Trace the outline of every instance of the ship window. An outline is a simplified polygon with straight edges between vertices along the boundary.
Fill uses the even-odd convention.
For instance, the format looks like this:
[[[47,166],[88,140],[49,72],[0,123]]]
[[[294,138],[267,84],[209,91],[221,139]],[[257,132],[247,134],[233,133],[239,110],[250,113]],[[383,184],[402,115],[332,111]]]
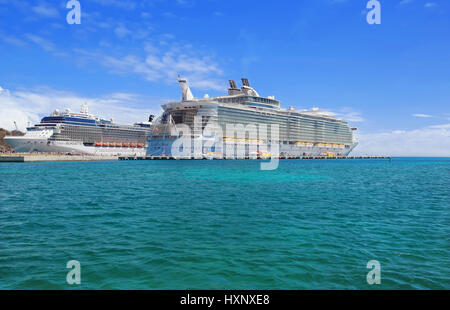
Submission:
[[[179,124],[183,122],[183,116],[181,115],[173,115],[173,117],[172,117],[175,124]]]

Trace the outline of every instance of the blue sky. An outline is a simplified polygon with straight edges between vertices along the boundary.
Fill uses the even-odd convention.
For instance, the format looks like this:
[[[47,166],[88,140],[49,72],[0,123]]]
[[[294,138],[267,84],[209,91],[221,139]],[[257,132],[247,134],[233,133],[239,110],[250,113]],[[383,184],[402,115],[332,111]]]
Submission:
[[[181,97],[175,77],[179,73],[188,77],[195,96],[220,95],[225,91],[228,79],[249,78],[251,84],[264,96],[273,95],[283,102],[284,107],[293,106],[299,109],[318,107],[334,113],[359,128],[360,154],[427,155],[450,155],[450,0],[381,0],[381,25],[369,25],[366,21],[366,0],[227,1],[215,0],[80,0],[82,11],[81,25],[68,25],[66,21],[66,1],[48,0],[0,0],[0,105],[1,111],[0,126],[10,128],[14,118],[23,128],[27,121],[34,122],[55,108],[77,107],[87,101],[93,112],[127,122],[144,120],[149,113],[157,113],[161,103]]]

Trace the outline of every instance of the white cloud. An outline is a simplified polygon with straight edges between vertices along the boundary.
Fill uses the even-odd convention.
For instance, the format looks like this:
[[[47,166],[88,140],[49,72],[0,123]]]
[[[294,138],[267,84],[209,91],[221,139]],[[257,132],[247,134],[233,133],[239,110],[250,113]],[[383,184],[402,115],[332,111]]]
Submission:
[[[184,7],[186,7],[190,8],[194,6],[195,4],[195,2],[194,1],[182,0],[176,0],[177,5]]]
[[[11,36],[0,34],[0,40],[4,41],[6,43],[17,46],[22,47],[26,45],[27,45],[27,43],[20,39],[14,36]]]
[[[359,144],[352,154],[357,155],[376,155],[399,156],[450,156],[450,124],[442,124],[411,130],[397,130],[389,132],[379,133],[369,133],[357,132],[356,135]]]
[[[337,118],[342,119],[348,122],[353,123],[360,123],[366,121],[363,117],[360,112],[352,110],[351,108],[346,107],[341,109],[337,112],[334,112],[326,110],[325,109],[324,113]]]
[[[131,31],[126,27],[122,24],[118,24],[120,25],[116,27],[114,31],[116,35],[120,38],[123,38],[127,36],[132,34],[132,31]]]
[[[399,5],[401,6],[402,5],[408,4],[413,2],[413,0],[404,0],[400,1]]]
[[[437,4],[432,2],[428,2],[424,5],[426,9],[427,8],[432,8],[437,6]]]
[[[164,17],[169,18],[177,18],[177,15],[173,14],[175,13],[169,12],[164,12],[163,15]]]
[[[345,3],[349,1],[347,0],[332,0],[330,1],[332,4],[339,3]]]
[[[55,47],[53,43],[39,36],[38,36],[31,34],[26,34],[25,37],[32,42],[38,45],[43,49],[47,51],[51,52],[55,50]]]
[[[157,48],[150,44],[146,44],[145,49],[146,56],[139,56],[132,54],[121,56],[113,56],[107,55],[97,52],[92,52],[85,50],[76,50],[82,56],[84,61],[89,61],[97,63],[109,69],[109,73],[126,75],[129,74],[136,74],[141,76],[148,81],[153,82],[161,81],[165,82],[172,83],[176,80],[178,73],[188,78],[191,86],[197,88],[204,90],[210,89],[222,91],[225,90],[225,83],[215,78],[223,73],[216,62],[210,56],[201,56],[197,55],[198,51],[188,46],[179,47],[177,43],[171,43],[169,47],[163,48]]]
[[[344,120],[351,123],[364,122],[365,120],[361,115],[359,112],[351,111],[348,112],[336,113],[336,117]]]
[[[135,20],[125,22],[117,20],[111,17],[105,17],[102,13],[89,10],[89,12],[83,12],[83,28],[75,27],[72,33],[75,39],[68,44],[58,44],[54,41],[49,30],[38,32],[27,32],[16,37],[5,36],[0,31],[0,41],[16,46],[35,45],[57,57],[65,57],[75,59],[80,66],[93,65],[99,65],[107,69],[108,73],[124,75],[136,75],[150,82],[173,83],[179,73],[189,79],[190,85],[203,91],[208,90],[215,90],[222,91],[226,90],[226,82],[220,78],[223,72],[213,51],[202,46],[193,46],[188,42],[180,40],[170,33],[157,33],[149,21]],[[97,4],[123,10],[141,10],[156,5],[159,1],[111,0],[91,0]],[[55,10],[63,5],[49,5],[50,1],[41,0],[32,9],[49,17],[55,14]],[[85,42],[93,38],[98,43],[97,47],[81,45],[75,42]],[[184,7],[193,5],[195,1],[187,0],[178,0],[176,5]],[[24,11],[29,2],[18,1],[17,5],[25,6]]]
[[[81,49],[75,49],[68,52],[61,50],[52,42],[43,37],[28,33],[23,36],[30,42],[37,45],[46,51],[61,57],[74,55],[81,64],[91,63],[100,65],[108,69],[109,73],[125,75],[133,74],[138,75],[150,82],[160,82],[173,83],[178,75],[180,74],[188,78],[191,86],[203,90],[215,90],[224,91],[226,88],[226,84],[217,78],[224,73],[212,56],[206,55],[199,50],[190,45],[174,41],[176,37],[168,33],[160,34],[159,37],[164,39],[164,44],[156,44],[150,41],[143,41],[143,48],[130,54],[123,54],[123,50],[119,48],[115,51],[111,50],[112,45],[105,41],[100,41],[99,45],[103,47],[106,51]],[[124,39],[137,33],[132,31],[122,24],[118,24],[114,31],[117,37]],[[8,38],[9,44],[26,44],[26,42],[16,41],[12,42],[13,38]],[[5,36],[1,39],[6,40]]]
[[[46,88],[42,88],[34,90],[10,91],[4,89],[0,87],[0,127],[10,130],[14,128],[14,122],[15,120],[20,130],[24,130],[28,122],[35,123],[39,122],[42,117],[48,115],[57,108],[62,111],[68,108],[74,111],[79,111],[81,105],[87,103],[91,113],[107,119],[113,118],[118,123],[129,124],[147,120],[149,114],[159,114],[159,111],[152,108],[144,108],[140,107],[139,103],[149,101],[135,94],[127,93],[115,93],[96,98],[80,96],[75,94]]]
[[[411,115],[414,117],[423,118],[432,118],[433,116],[431,115],[419,113]]]
[[[133,10],[136,8],[137,4],[135,1],[123,0],[92,0],[95,2],[101,5],[102,5],[110,7],[115,7],[128,10]]]
[[[50,18],[56,18],[60,16],[59,12],[56,8],[55,6],[51,6],[44,3],[42,3],[38,5],[33,7],[32,10],[37,14],[43,17]]]
[[[437,125],[429,126],[430,128],[439,129],[450,129],[450,124],[440,124],[442,125]]]

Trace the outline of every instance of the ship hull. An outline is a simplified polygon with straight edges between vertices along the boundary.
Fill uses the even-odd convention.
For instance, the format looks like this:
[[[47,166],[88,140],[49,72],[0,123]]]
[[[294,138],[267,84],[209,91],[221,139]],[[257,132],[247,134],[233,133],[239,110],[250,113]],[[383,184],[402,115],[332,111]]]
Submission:
[[[145,148],[121,147],[107,147],[85,146],[82,142],[70,141],[51,141],[47,139],[32,139],[24,137],[5,137],[4,140],[10,144],[16,153],[30,153],[34,152],[49,153],[69,153],[76,154],[99,155],[129,155],[143,156],[147,153]]]
[[[163,136],[159,139],[154,136],[150,136],[149,145],[147,151],[148,156],[200,156],[208,156],[212,154],[218,157],[249,157],[261,154],[270,154],[270,156],[296,156],[300,157],[319,156],[348,156],[352,150],[356,147],[357,143],[347,147],[342,148],[307,146],[302,147],[291,145],[254,145],[245,144],[239,145],[239,143],[227,145],[227,143],[217,142],[212,146],[213,143],[206,143],[210,146],[204,147],[195,147],[195,142],[193,139],[188,148],[179,143],[175,144],[176,140],[175,136]]]

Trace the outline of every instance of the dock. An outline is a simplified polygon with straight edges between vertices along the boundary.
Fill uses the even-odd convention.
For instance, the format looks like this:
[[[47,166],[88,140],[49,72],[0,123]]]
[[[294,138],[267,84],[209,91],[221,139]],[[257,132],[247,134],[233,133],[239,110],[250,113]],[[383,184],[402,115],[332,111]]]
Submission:
[[[14,153],[10,153],[6,154],[0,154],[0,162],[13,162],[17,163],[34,162],[75,162],[98,161],[124,161],[165,160],[269,160],[273,159],[286,160],[362,160],[372,160],[376,159],[380,160],[391,160],[391,157],[387,156],[350,156],[346,157],[342,156],[280,156],[274,157],[252,156],[241,157],[223,156],[170,156],[128,156],[84,155],[79,154],[75,155],[65,154],[29,153],[22,153],[18,154]]]
[[[17,163],[34,162],[74,162],[97,161],[117,161],[119,156],[108,156],[86,155],[79,155],[57,154],[35,153],[23,153],[19,154],[12,153],[8,154],[0,154],[0,162],[13,162]]]
[[[134,160],[268,160],[272,159],[287,160],[338,160],[373,159],[371,160],[378,159],[391,160],[391,157],[387,156],[350,156],[346,157],[342,156],[302,156],[287,156],[267,157],[255,156],[237,157],[233,157],[201,156],[193,156],[189,157],[183,156],[179,157],[171,156],[148,156],[142,157],[119,156],[119,161]]]

